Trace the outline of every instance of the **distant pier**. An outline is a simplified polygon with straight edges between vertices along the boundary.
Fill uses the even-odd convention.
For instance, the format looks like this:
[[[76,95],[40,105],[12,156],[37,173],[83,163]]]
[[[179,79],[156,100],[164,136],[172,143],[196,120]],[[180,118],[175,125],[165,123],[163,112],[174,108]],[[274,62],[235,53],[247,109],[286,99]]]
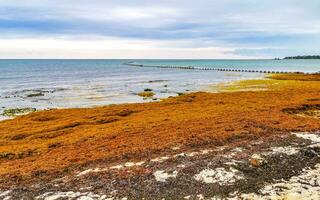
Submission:
[[[128,62],[130,63],[124,63],[125,65],[139,67],[144,67],[163,68],[175,69],[194,70],[204,70],[217,71],[236,72],[240,72],[257,73],[276,74],[287,74],[291,73],[298,74],[307,74],[309,73],[299,72],[281,71],[260,70],[248,69],[236,69],[228,68],[222,67],[224,68],[219,68],[207,66],[181,66],[163,65],[148,65],[142,64],[132,63]]]

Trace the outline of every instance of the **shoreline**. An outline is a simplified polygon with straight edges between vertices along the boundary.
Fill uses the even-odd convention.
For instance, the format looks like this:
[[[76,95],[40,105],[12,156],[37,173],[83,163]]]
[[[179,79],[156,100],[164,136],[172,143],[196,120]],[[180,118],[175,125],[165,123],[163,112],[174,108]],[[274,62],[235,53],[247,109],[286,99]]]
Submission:
[[[172,166],[176,161],[166,157],[187,152],[200,152],[225,146],[231,151],[239,145],[247,150],[247,157],[263,149],[249,150],[247,144],[255,143],[263,138],[275,145],[282,147],[278,138],[282,135],[302,144],[307,141],[290,138],[290,133],[295,132],[309,132],[317,135],[320,129],[319,119],[320,95],[319,76],[303,75],[296,76],[288,75],[276,75],[273,79],[254,80],[243,81],[235,87],[230,85],[222,88],[226,92],[214,93],[197,92],[166,99],[159,102],[113,105],[93,108],[65,109],[41,111],[0,122],[0,176],[0,191],[15,190],[15,188],[26,187],[32,192],[27,195],[40,195],[35,188],[30,189],[30,185],[49,183],[61,178],[68,180],[60,186],[60,190],[66,183],[70,190],[76,189],[72,181],[83,181],[84,185],[90,185],[90,179],[95,177],[102,181],[101,176],[106,180],[121,180],[131,185],[134,177],[138,174],[150,181],[156,176],[155,184],[165,188],[167,178],[174,180],[181,172]],[[210,151],[205,154],[198,153],[195,160],[185,160],[184,165],[198,163],[196,160],[202,161],[206,160],[206,156],[215,157]],[[166,170],[160,170],[161,166],[146,165],[141,161],[148,162],[161,157],[164,163],[171,161],[165,166]],[[182,189],[173,193],[165,193],[170,197],[181,198],[183,193],[187,196],[183,188],[179,186],[179,182],[172,182],[173,186]],[[137,187],[127,192],[136,197],[142,197],[147,194],[139,193]],[[298,174],[307,166],[300,166],[296,173],[287,175],[287,179]],[[219,187],[214,186],[224,198],[227,193]],[[117,165],[120,170],[100,170]],[[211,185],[198,185],[195,189],[202,190]],[[86,176],[73,179],[72,175],[82,173]],[[237,179],[230,179],[231,185],[240,184]],[[315,157],[314,162],[310,163],[311,167],[315,166],[319,158]],[[218,172],[226,175],[232,172],[231,168],[226,171]],[[135,168],[132,170],[118,166],[119,164]],[[190,172],[186,173],[195,175],[201,171],[195,172],[190,167]],[[85,190],[101,193],[98,188]],[[204,169],[210,167],[203,164],[197,167]],[[297,154],[288,155],[287,163],[292,157]],[[242,162],[249,161],[243,154]],[[309,146],[313,152],[320,150]],[[201,195],[211,196],[203,191]],[[253,86],[258,91],[250,91]],[[305,157],[293,157],[298,160]],[[261,87],[268,89],[260,91]],[[208,159],[205,163],[210,164]],[[303,151],[303,148],[296,152]],[[120,196],[115,195],[116,199]]]
[[[8,119],[12,119],[17,116],[24,115],[34,112],[57,109],[91,108],[100,107],[111,105],[116,105],[138,103],[157,102],[164,99],[197,92],[206,92],[208,87],[213,87],[224,82],[220,80],[216,83],[199,84],[199,86],[195,87],[188,84],[183,86],[183,89],[179,87],[176,88],[172,80],[154,79],[156,80],[140,81],[142,85],[136,88],[135,91],[129,91],[127,93],[105,96],[97,96],[96,89],[100,91],[104,90],[100,84],[99,88],[97,85],[87,91],[87,95],[81,93],[79,99],[71,96],[78,95],[72,88],[76,88],[80,86],[67,88],[68,87],[31,88],[20,90],[14,90],[6,95],[5,97],[13,102],[9,104],[0,108],[0,122]],[[237,77],[232,80],[225,79],[226,83],[249,79],[263,79],[266,77],[258,75],[244,78],[238,73],[233,73],[231,74],[223,74],[227,77]],[[55,100],[60,99],[55,107],[53,103]],[[67,91],[71,97],[69,95],[58,93]],[[14,101],[17,106],[11,106]],[[208,92],[214,92],[213,90]],[[27,103],[21,103],[21,101]]]

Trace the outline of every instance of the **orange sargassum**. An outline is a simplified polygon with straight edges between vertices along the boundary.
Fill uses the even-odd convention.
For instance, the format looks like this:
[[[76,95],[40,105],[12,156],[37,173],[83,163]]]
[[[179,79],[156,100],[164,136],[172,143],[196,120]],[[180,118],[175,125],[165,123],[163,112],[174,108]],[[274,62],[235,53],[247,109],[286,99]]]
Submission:
[[[14,175],[20,175],[28,177],[36,172],[60,172],[68,168],[102,160],[112,162],[130,159],[137,160],[151,155],[170,151],[170,147],[180,145],[185,149],[208,145],[218,145],[237,140],[243,141],[262,136],[292,131],[314,131],[320,129],[320,123],[319,118],[306,115],[297,115],[283,111],[292,108],[298,108],[304,105],[320,105],[320,82],[314,81],[293,81],[289,79],[297,79],[292,75],[278,75],[274,78],[289,80],[291,81],[274,80],[262,80],[264,85],[277,81],[277,87],[269,90],[211,93],[198,92],[164,100],[160,102],[116,105],[84,109],[61,109],[38,112],[8,120],[0,122],[0,176],[4,177]],[[308,75],[299,75],[298,79],[308,80]],[[318,106],[309,106],[313,108]]]

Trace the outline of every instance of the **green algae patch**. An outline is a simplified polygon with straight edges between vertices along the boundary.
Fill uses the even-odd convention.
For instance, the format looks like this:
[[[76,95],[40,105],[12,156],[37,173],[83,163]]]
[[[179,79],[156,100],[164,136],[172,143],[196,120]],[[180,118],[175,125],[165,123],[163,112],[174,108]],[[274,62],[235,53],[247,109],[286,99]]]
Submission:
[[[264,79],[260,79],[262,80],[248,80],[236,81],[227,83],[223,83],[211,86],[208,89],[209,92],[231,92],[250,91],[256,91],[269,90],[272,85],[277,84],[276,81],[272,81]]]
[[[37,111],[36,110],[35,108],[16,108],[12,109],[7,109],[3,111],[2,115],[8,117],[12,117],[20,115],[27,114],[33,112]]]
[[[152,97],[156,94],[155,93],[151,91],[143,91],[145,92],[141,92],[137,94],[137,95],[145,98]]]
[[[254,91],[277,90],[282,90],[286,88],[294,86],[300,88],[305,86],[308,87],[310,86],[304,84],[307,82],[305,81],[314,82],[320,81],[320,74],[274,74],[270,75],[266,75],[265,79],[243,80],[226,83],[223,83],[209,86],[205,91],[212,92],[233,92]]]

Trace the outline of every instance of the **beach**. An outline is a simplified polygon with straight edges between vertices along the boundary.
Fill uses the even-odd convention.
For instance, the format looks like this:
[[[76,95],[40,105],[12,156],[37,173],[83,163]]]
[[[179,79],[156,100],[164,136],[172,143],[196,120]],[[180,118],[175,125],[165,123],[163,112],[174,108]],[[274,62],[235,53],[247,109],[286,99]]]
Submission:
[[[301,198],[318,198],[320,193],[318,172],[320,160],[320,124],[319,120],[320,92],[320,75],[288,74],[278,74],[251,80],[240,80],[226,81],[204,87],[206,92],[191,91],[153,102],[123,104],[85,108],[53,109],[35,112],[0,122],[0,197],[8,197],[17,198],[22,195],[28,199],[53,199],[66,198],[107,199],[212,199],[231,198],[239,199],[284,198],[293,194]]]
[[[2,0],[0,6],[0,200],[320,200],[320,1],[313,0],[299,1],[208,0],[198,1],[186,0],[164,1],[136,0],[108,1],[96,0],[86,1],[30,0],[26,1]]]

